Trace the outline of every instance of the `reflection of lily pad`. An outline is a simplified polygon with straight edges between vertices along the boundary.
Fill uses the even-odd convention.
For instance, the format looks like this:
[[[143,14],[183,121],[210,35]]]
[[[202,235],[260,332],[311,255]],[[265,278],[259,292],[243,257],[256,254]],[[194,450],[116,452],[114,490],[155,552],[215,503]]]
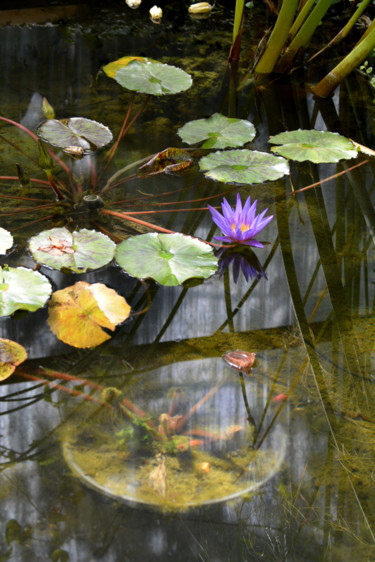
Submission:
[[[17,343],[11,340],[0,338],[0,381],[4,380],[10,376],[18,365],[27,359],[27,353],[24,347]]]
[[[37,133],[40,139],[56,147],[63,149],[74,147],[80,147],[84,149],[95,149],[107,145],[113,138],[111,131],[105,126],[95,121],[80,117],[61,120],[51,119],[46,121],[38,128]]]
[[[157,154],[145,164],[138,168],[137,173],[142,176],[149,175],[153,175],[161,173],[172,173],[177,172],[190,166],[193,161],[189,153],[185,150],[177,148],[170,147]]]
[[[53,333],[62,341],[72,346],[80,348],[93,347],[98,345],[111,338],[102,328],[114,330],[117,325],[128,318],[130,311],[130,307],[124,298],[105,285],[100,283],[90,284],[81,281],[72,286],[55,292],[52,297],[49,304],[49,314],[48,323]]]
[[[210,148],[223,149],[229,147],[239,147],[254,139],[256,133],[254,125],[246,120],[224,117],[226,116],[216,113],[206,119],[200,119],[188,122],[177,131],[183,141],[189,144],[194,144],[205,140],[201,148],[210,149]]]
[[[199,162],[200,168],[204,171],[206,176],[218,181],[231,183],[248,184],[261,183],[268,180],[275,180],[289,173],[289,167],[287,161],[283,158],[274,156],[267,153],[243,149],[241,150],[231,150],[223,152],[216,152],[203,157]]]
[[[38,272],[22,267],[16,268],[0,268],[0,316],[5,316],[13,314],[16,310],[21,309],[31,311],[35,311],[43,306],[52,292],[52,288],[47,278],[42,275]]]
[[[358,155],[358,151],[351,140],[336,133],[326,131],[308,130],[296,130],[294,131],[286,132],[270,137],[270,143],[283,146],[272,147],[271,150],[278,153],[286,158],[298,161],[310,161],[316,163],[330,163],[337,162],[342,159],[349,159],[354,158]]]
[[[187,90],[192,85],[192,80],[189,74],[179,68],[165,64],[154,62],[147,60],[141,62],[136,60],[126,66],[119,69],[115,76],[115,80],[122,86],[130,90],[153,95],[174,94]]]
[[[201,241],[179,233],[171,234],[164,234],[150,233],[129,238],[118,245],[115,254],[117,263],[132,276],[139,278],[151,278],[163,285],[173,286],[178,285],[190,278],[208,278],[216,272],[218,261],[209,245]]]
[[[99,232],[84,229],[71,233],[65,227],[46,230],[31,238],[29,242],[29,249],[36,261],[41,264],[56,269],[60,270],[64,268],[76,272],[84,272],[90,269],[97,269],[109,263],[113,258],[115,247],[115,243],[107,236]]]
[[[13,244],[13,239],[12,235],[8,231],[3,228],[0,227],[0,254],[5,254],[7,250],[11,248]]]

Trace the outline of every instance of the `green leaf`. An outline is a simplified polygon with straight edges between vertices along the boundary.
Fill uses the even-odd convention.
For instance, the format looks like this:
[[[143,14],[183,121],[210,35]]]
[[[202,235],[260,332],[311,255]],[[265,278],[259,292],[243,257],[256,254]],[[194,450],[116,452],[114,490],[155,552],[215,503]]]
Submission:
[[[17,343],[11,340],[0,338],[0,381],[4,380],[10,376],[14,371],[18,365],[27,359],[27,353],[24,347]]]
[[[206,176],[218,181],[230,183],[247,184],[262,183],[267,180],[275,180],[289,173],[289,167],[287,161],[283,158],[274,156],[267,153],[243,149],[241,150],[231,150],[223,152],[216,152],[203,157],[199,162],[201,170],[204,171]]]
[[[125,56],[104,66],[103,69],[107,76],[114,79],[116,74],[119,69],[124,67],[134,61],[145,62],[157,62],[152,59],[147,58],[139,56]]]
[[[52,288],[47,278],[38,272],[22,267],[16,268],[0,268],[0,316],[5,316],[13,314],[16,310],[21,309],[30,311],[34,311],[42,307],[46,302],[52,292]]]
[[[225,117],[218,112],[206,119],[200,119],[188,122],[177,131],[183,141],[189,144],[194,144],[206,140],[201,148],[211,149],[209,148],[223,149],[229,147],[239,147],[254,139],[256,133],[254,125],[246,120]]]
[[[145,164],[137,170],[138,175],[143,176],[153,175],[165,172],[166,173],[172,173],[177,172],[190,166],[193,161],[189,153],[185,150],[177,148],[170,147],[157,154]]]
[[[99,232],[84,229],[71,233],[64,227],[44,231],[33,237],[29,241],[29,249],[36,261],[41,264],[54,269],[68,269],[74,272],[81,273],[91,269],[96,269],[108,264],[113,259],[115,248],[115,243],[107,236]]]
[[[272,147],[271,150],[278,153],[286,158],[298,161],[310,161],[314,163],[332,163],[337,162],[342,159],[349,159],[354,158],[358,155],[358,151],[354,144],[351,140],[336,133],[326,131],[308,130],[298,130],[285,132],[270,137],[270,144],[277,144],[283,146]]]
[[[7,250],[11,248],[13,244],[13,237],[10,232],[0,227],[0,254],[5,254]]]
[[[82,148],[86,150],[91,149],[95,150],[108,144],[113,138],[111,131],[105,126],[95,121],[80,117],[61,120],[50,119],[41,124],[37,131],[38,137],[51,145],[62,149],[66,149],[73,146]]]
[[[134,60],[126,66],[119,69],[115,76],[115,80],[122,86],[130,90],[153,95],[174,94],[186,90],[191,87],[192,81],[191,76],[181,69],[176,67],[147,60],[141,61]]]
[[[218,261],[209,245],[199,240],[179,233],[165,234],[150,233],[129,238],[118,245],[116,250],[115,257],[118,264],[131,275],[138,278],[151,278],[163,285],[172,286],[178,285],[190,278],[208,278],[216,272]]]

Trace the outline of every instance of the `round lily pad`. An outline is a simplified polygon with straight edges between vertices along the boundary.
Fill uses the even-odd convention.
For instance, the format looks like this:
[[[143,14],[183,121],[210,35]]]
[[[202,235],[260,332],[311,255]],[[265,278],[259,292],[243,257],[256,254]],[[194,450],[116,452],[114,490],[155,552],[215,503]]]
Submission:
[[[19,309],[34,311],[42,307],[46,302],[52,292],[52,288],[47,278],[38,272],[22,267],[16,268],[0,268],[0,316],[7,316],[12,314]]]
[[[89,149],[95,150],[108,144],[113,138],[111,131],[105,126],[95,121],[80,117],[73,118],[61,120],[51,119],[41,124],[37,131],[38,137],[45,142],[53,146],[63,149],[74,147],[80,147],[86,150]]]
[[[152,59],[147,58],[139,56],[126,56],[109,63],[103,67],[103,70],[107,76],[114,79],[116,74],[119,69],[124,67],[134,61],[145,62],[149,61],[152,62],[157,62]]]
[[[0,227],[0,254],[5,254],[7,250],[11,248],[13,244],[13,237],[10,232]]]
[[[44,231],[31,238],[29,242],[29,249],[36,261],[41,264],[51,268],[60,270],[64,268],[74,272],[81,273],[91,269],[96,269],[108,264],[113,258],[116,245],[109,237],[99,232],[83,229],[72,233],[63,227]]]
[[[283,158],[266,153],[243,149],[241,150],[231,150],[223,152],[215,152],[203,157],[199,162],[199,166],[206,176],[218,181],[229,183],[248,184],[263,183],[264,181],[277,179],[289,173],[289,167],[287,161]]]
[[[224,117],[226,116],[216,113],[206,119],[200,119],[191,121],[187,123],[178,130],[179,135],[183,141],[189,144],[194,144],[205,140],[201,148],[210,149],[210,148],[223,149],[229,147],[239,147],[254,139],[256,133],[254,125],[250,122],[246,120]]]
[[[130,313],[130,307],[124,298],[115,291],[100,283],[92,284],[81,281],[74,285],[55,292],[50,301],[48,323],[53,333],[61,340],[69,345],[80,348],[94,347],[111,338],[102,328],[114,330],[117,325],[127,319]]]
[[[175,94],[186,90],[191,87],[192,81],[191,76],[181,69],[170,65],[149,61],[151,60],[140,61],[134,60],[126,66],[119,69],[115,75],[115,80],[123,87],[133,91],[154,95]]]
[[[194,238],[179,233],[169,234],[151,233],[128,238],[117,246],[115,257],[118,264],[131,275],[138,278],[151,278],[163,285],[172,286],[178,285],[190,278],[208,278],[216,272],[218,260],[215,256],[211,247],[207,244]]]
[[[270,149],[286,158],[298,161],[310,161],[314,163],[332,163],[337,162],[342,159],[349,159],[354,158],[358,155],[358,151],[354,144],[351,140],[336,133],[326,131],[310,130],[298,130],[286,132],[270,137],[270,143],[280,145]]]
[[[4,380],[10,376],[13,373],[17,366],[27,359],[27,353],[24,347],[17,343],[11,340],[0,338],[0,381]]]

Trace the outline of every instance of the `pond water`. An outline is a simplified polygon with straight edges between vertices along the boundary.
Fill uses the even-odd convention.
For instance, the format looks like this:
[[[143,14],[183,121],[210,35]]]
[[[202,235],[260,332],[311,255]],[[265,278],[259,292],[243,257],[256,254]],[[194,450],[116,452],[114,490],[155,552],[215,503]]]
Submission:
[[[79,115],[107,125],[116,139],[130,104],[133,117],[142,109],[103,173],[104,151],[78,162],[59,154],[84,181],[95,181],[97,193],[117,171],[129,166],[125,180],[103,194],[105,209],[121,211],[163,227],[211,241],[216,233],[206,204],[219,205],[224,194],[233,204],[237,192],[258,200],[258,209],[275,215],[262,234],[265,248],[255,249],[250,262],[259,274],[246,279],[239,266],[250,254],[223,260],[221,274],[173,287],[135,280],[114,264],[82,275],[40,268],[56,291],[80,281],[104,283],[126,298],[132,309],[131,317],[102,346],[79,350],[60,341],[49,328],[47,308],[0,319],[0,336],[24,345],[29,359],[1,385],[0,446],[0,556],[1,560],[107,561],[130,560],[278,561],[367,560],[375,559],[374,496],[375,413],[374,166],[371,160],[350,171],[364,156],[334,164],[291,163],[291,176],[255,185],[235,186],[206,179],[195,164],[184,173],[135,177],[133,164],[169,147],[185,147],[176,130],[188,121],[218,113],[251,121],[258,131],[251,148],[269,152],[268,136],[297,128],[334,131],[373,148],[374,108],[368,82],[359,74],[353,74],[329,100],[315,100],[305,85],[315,82],[320,69],[259,85],[245,74],[259,32],[253,24],[247,30],[243,59],[237,74],[228,72],[226,60],[231,37],[231,11],[221,8],[208,19],[194,20],[169,6],[160,25],[149,22],[147,12],[108,8],[69,23],[2,27],[0,37],[3,76],[0,85],[1,115],[34,130],[42,120],[41,101],[46,97],[60,119]],[[64,225],[101,229],[118,241],[130,234],[148,232],[148,227],[100,213],[93,217],[80,204],[56,207],[51,191],[44,187],[21,188],[15,180],[0,180],[1,226],[12,232],[16,244],[0,263],[35,268],[26,240],[44,229]],[[100,71],[102,66],[125,55],[145,56],[182,68],[193,77],[193,87],[179,95],[156,97],[134,96]],[[44,179],[35,161],[35,143],[21,131],[3,122],[0,128],[0,175],[14,176],[19,162],[31,177]],[[239,372],[223,361],[224,354],[238,350],[257,355],[252,371]],[[158,429],[173,450],[167,460],[158,444],[147,447]],[[327,178],[331,179],[295,196],[291,192]],[[47,207],[38,209],[27,197],[47,200]]]

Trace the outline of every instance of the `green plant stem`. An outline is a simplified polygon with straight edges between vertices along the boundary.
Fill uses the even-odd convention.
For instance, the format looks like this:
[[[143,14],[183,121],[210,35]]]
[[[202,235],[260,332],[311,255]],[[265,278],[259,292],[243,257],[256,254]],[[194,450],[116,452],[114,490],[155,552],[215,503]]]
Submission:
[[[346,76],[362,62],[375,47],[375,26],[372,26],[371,32],[366,35],[343,60],[322,79],[317,85],[312,88],[313,93],[323,98],[328,97]]]
[[[238,61],[241,42],[243,22],[244,8],[245,0],[236,0],[235,13],[233,29],[232,43],[228,59],[230,61]]]
[[[292,22],[297,9],[298,0],[284,0],[277,20],[265,50],[255,67],[254,72],[257,73],[269,74],[274,70],[276,63],[287,39]]]
[[[49,170],[45,170],[49,183],[53,190],[55,194],[58,201],[60,201],[64,200],[64,197],[60,190],[57,186],[55,182],[51,171]]]
[[[306,4],[303,7],[294,22],[290,30],[288,38],[290,42],[295,36],[305,21],[311,9],[315,3],[315,0],[307,0]]]
[[[351,30],[359,18],[363,13],[372,0],[363,0],[357,7],[354,13],[351,17],[347,23],[337,35],[334,39],[334,42],[337,42],[345,38]]]
[[[334,0],[319,0],[300,29],[290,44],[285,51],[285,52],[275,68],[276,72],[286,72],[292,64],[298,52],[308,44],[312,36],[328,9]]]

